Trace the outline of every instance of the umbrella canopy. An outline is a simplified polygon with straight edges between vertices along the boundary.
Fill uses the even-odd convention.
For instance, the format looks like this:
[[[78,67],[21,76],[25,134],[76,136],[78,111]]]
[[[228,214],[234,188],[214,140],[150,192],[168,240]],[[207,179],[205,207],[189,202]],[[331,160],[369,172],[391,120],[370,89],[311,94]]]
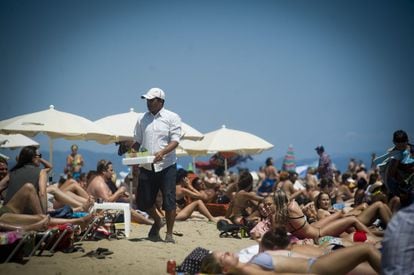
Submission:
[[[184,150],[185,150],[190,154],[200,155],[205,154],[209,154],[217,152],[235,152],[242,155],[258,154],[273,147],[273,145],[261,138],[247,132],[229,129],[223,125],[221,129],[214,131],[205,134],[202,140],[194,142],[186,142],[181,144]]]
[[[46,134],[49,138],[50,150],[50,162],[53,163],[53,144],[52,139],[59,138],[63,138],[71,140],[93,140],[103,144],[107,144],[114,141],[115,137],[107,131],[86,118],[69,113],[57,111],[52,104],[47,110],[42,111],[19,116],[5,120],[0,122],[0,132],[6,134],[19,133],[28,136],[34,136],[40,133]]]
[[[285,171],[295,171],[296,167],[295,157],[293,145],[289,145],[286,155],[284,157],[282,165],[282,170]]]
[[[15,149],[20,147],[31,146],[39,146],[39,143],[21,134],[14,134],[6,135],[0,134],[0,148],[4,148]]]
[[[221,129],[214,131],[205,134],[203,139],[199,141],[189,142],[186,141],[181,143],[182,148],[191,155],[204,155],[219,152],[234,152],[243,155],[247,155],[258,154],[273,147],[273,145],[261,138],[247,132],[229,129],[223,125]]]
[[[112,133],[117,137],[117,141],[131,140],[134,136],[134,130],[138,119],[142,117],[144,113],[136,113],[132,107],[129,112],[107,116],[95,121],[96,124],[106,129]],[[183,139],[198,140],[203,138],[203,134],[187,124],[182,122]]]

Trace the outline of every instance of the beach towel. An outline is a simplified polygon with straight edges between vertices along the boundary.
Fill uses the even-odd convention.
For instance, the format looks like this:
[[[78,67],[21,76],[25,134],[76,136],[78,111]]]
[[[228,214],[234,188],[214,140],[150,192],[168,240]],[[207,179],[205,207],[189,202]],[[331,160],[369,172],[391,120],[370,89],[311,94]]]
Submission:
[[[65,205],[61,208],[56,209],[53,211],[49,211],[48,213],[51,217],[58,218],[68,218],[66,219],[72,218],[73,212],[72,208],[68,205]]]

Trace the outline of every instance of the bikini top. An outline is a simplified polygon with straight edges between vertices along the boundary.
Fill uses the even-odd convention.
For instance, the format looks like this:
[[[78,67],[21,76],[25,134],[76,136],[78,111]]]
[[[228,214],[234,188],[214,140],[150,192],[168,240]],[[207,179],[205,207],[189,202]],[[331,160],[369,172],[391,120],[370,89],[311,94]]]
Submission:
[[[260,253],[253,257],[250,263],[255,264],[267,270],[274,270],[273,260],[272,256],[267,253],[263,252],[264,253]]]
[[[289,233],[293,233],[300,230],[305,227],[305,226],[307,222],[307,217],[305,215],[301,215],[303,216],[293,217],[288,216],[289,220],[294,219],[302,219],[303,217],[304,221],[303,223],[300,227],[296,228],[292,225],[293,224],[289,222],[290,227],[294,230]]]

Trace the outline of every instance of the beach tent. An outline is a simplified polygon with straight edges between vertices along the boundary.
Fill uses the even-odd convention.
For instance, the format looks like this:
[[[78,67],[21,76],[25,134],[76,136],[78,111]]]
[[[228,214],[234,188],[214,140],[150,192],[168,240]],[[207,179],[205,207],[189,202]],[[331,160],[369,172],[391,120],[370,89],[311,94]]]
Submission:
[[[39,147],[39,143],[32,139],[21,134],[12,134],[8,135],[0,134],[0,148],[16,149],[17,148],[28,146],[34,146]]]
[[[42,111],[27,114],[14,117],[6,120],[0,121],[0,133],[9,134],[14,134],[19,133],[31,137],[36,135],[42,133],[48,136],[50,149],[49,154],[49,161],[53,164],[53,139],[60,138],[71,140],[91,140],[96,141],[102,144],[108,144],[114,141],[115,137],[109,132],[86,118],[73,114],[56,110],[53,105],[49,105],[49,109]]]
[[[265,140],[257,136],[247,132],[237,130],[229,129],[223,125],[220,129],[210,132],[205,134],[203,139],[199,141],[189,142],[183,142],[181,145],[186,152],[191,155],[202,155],[213,154],[219,152],[234,152],[243,155],[251,155],[258,154],[266,150],[273,148],[274,146]],[[225,170],[227,170],[227,158],[225,158]]]

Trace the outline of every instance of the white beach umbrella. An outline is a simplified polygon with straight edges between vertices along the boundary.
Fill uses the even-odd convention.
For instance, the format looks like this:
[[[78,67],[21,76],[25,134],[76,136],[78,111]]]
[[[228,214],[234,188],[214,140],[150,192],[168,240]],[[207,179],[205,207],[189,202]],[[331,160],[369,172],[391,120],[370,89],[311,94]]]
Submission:
[[[5,148],[14,149],[27,146],[34,146],[38,147],[39,143],[32,139],[21,134],[12,134],[8,135],[0,134],[0,148]]]
[[[46,110],[27,114],[14,117],[6,120],[0,121],[0,133],[10,134],[19,133],[30,137],[42,133],[48,136],[50,148],[50,162],[53,163],[53,144],[52,140],[58,138],[62,138],[70,140],[93,140],[103,144],[107,144],[113,142],[116,138],[110,133],[91,121],[83,117],[74,114],[58,111],[52,105]]]
[[[131,140],[134,136],[134,130],[138,119],[142,117],[144,113],[136,113],[132,107],[129,112],[112,115],[105,117],[95,121],[96,124],[106,129],[110,132],[117,137],[117,141]],[[197,140],[203,138],[203,134],[187,124],[182,121],[182,127],[183,135],[182,139],[186,139]]]
[[[212,154],[218,152],[234,152],[243,155],[247,155],[258,154],[266,150],[268,150],[274,147],[273,145],[261,138],[247,132],[229,129],[223,125],[222,128],[205,134],[203,139],[199,141],[181,143],[182,148],[191,155],[201,155]],[[226,164],[227,160],[225,160],[225,168],[227,171],[227,166]]]

